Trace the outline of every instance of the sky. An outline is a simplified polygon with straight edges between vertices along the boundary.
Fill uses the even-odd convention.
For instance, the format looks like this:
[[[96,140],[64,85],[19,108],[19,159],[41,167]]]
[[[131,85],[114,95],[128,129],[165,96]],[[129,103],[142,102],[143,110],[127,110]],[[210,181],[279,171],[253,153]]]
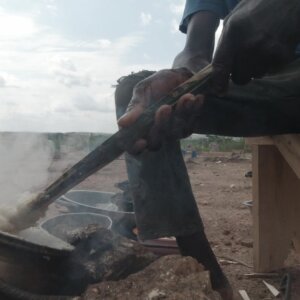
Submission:
[[[0,131],[69,132],[99,132],[112,133],[117,130],[114,108],[114,85],[119,77],[145,69],[156,70],[170,67],[173,59],[184,45],[185,35],[179,32],[178,27],[184,7],[184,0],[22,0],[0,0]]]

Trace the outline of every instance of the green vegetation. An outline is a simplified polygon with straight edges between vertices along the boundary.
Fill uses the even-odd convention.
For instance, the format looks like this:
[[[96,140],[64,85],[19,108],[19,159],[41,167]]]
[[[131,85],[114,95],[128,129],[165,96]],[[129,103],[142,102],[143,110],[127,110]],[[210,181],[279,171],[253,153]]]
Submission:
[[[181,141],[181,145],[182,149],[187,150],[195,150],[200,152],[215,151],[225,152],[238,151],[243,151],[247,152],[250,151],[249,147],[245,143],[245,138],[237,138],[221,136],[211,135],[206,135],[199,137],[190,137],[185,139]]]
[[[200,152],[215,151],[225,152],[238,151],[242,151],[249,152],[250,148],[245,143],[245,139],[212,135],[194,135],[181,141],[181,146],[183,150],[195,150]],[[55,152],[58,157],[61,152],[69,151],[70,149],[75,150],[81,150],[90,151],[94,150],[97,146],[104,142],[110,135],[101,133],[51,133],[53,134],[48,134],[48,138],[53,142],[55,148]]]
[[[15,138],[20,135],[24,135],[28,134],[45,136],[51,143],[54,150],[54,157],[59,158],[66,153],[74,151],[80,151],[89,152],[93,150],[111,136],[110,134],[100,133],[78,133],[74,132],[70,133],[21,133],[1,132],[0,138],[6,140],[10,138]],[[245,144],[244,138],[238,138],[210,135],[192,135],[191,137],[181,140],[181,149],[187,151],[210,152],[208,151],[217,152],[224,152],[239,151],[250,152],[250,147]]]
[[[91,151],[93,150],[111,136],[110,134],[96,133],[91,133],[89,137],[89,150]]]
[[[84,151],[89,152],[95,149],[99,145],[105,141],[111,134],[97,133],[48,133],[47,138],[53,143],[54,149],[54,158],[60,158],[62,154],[71,151]]]

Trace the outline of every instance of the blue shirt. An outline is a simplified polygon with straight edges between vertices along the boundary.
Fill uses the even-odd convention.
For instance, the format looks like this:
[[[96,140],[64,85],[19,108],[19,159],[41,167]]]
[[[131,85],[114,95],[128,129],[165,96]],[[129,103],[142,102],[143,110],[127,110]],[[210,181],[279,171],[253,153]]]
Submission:
[[[186,33],[188,24],[190,19],[192,15],[200,11],[209,11],[215,13],[220,19],[224,19],[233,8],[238,4],[238,0],[187,0],[186,2],[184,11],[181,23],[179,29],[184,33]]]
[[[179,29],[184,33],[188,32],[187,31],[188,24],[192,15],[200,11],[209,11],[215,13],[220,19],[224,19],[233,8],[238,4],[239,0],[186,0],[185,8],[184,11],[181,23],[180,24]],[[299,44],[296,50],[296,55],[300,57],[300,46]]]

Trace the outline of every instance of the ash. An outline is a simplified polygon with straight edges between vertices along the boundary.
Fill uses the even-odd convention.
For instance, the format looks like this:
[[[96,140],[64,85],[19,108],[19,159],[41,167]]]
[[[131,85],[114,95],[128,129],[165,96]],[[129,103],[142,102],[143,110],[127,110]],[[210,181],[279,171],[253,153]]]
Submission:
[[[109,280],[114,281],[126,278],[127,276],[143,269],[158,258],[137,242],[128,239],[107,229],[102,228],[98,225],[90,225],[82,229],[69,232],[67,235],[66,241],[75,247],[71,260],[67,274],[69,274],[69,281],[73,287],[76,286],[79,291],[85,289],[87,285]]]

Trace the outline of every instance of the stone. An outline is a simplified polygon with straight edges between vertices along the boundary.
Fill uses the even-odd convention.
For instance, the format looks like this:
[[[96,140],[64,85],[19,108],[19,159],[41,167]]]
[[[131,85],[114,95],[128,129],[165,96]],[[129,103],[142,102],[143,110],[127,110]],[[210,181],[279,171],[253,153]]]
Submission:
[[[240,243],[241,245],[248,248],[252,248],[253,246],[253,240],[241,240]]]

